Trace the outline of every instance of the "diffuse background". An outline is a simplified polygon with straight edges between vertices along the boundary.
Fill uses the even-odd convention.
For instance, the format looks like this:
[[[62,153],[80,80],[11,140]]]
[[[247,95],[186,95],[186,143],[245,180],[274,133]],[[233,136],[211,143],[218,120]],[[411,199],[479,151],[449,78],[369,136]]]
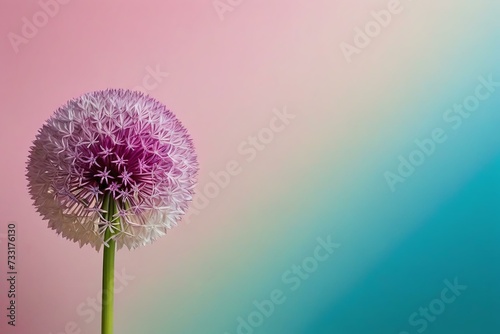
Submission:
[[[166,103],[193,135],[201,165],[197,196],[186,219],[158,243],[133,251],[122,250],[117,255],[116,333],[201,333],[400,334],[417,333],[492,334],[500,331],[500,210],[500,64],[500,2],[491,0],[291,1],[276,0],[110,1],[46,0],[0,2],[1,89],[1,143],[0,238],[5,239],[8,221],[16,222],[18,229],[17,327],[7,326],[6,265],[5,243],[0,244],[0,333],[98,333],[101,254],[58,238],[36,213],[27,194],[24,170],[29,146],[40,126],[54,110],[69,99],[89,91],[111,87],[139,89]]]

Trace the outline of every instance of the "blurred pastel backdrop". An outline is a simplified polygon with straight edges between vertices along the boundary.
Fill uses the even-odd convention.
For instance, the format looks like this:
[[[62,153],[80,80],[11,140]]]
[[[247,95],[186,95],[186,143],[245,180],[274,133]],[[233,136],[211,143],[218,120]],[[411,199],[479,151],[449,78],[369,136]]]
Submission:
[[[201,167],[196,201],[187,219],[152,246],[117,253],[117,266],[121,279],[116,296],[116,333],[222,334],[227,333],[372,334],[491,334],[500,332],[500,91],[500,2],[488,0],[351,1],[345,0],[296,1],[274,0],[108,1],[2,0],[0,7],[1,184],[0,197],[0,332],[25,334],[98,333],[101,254],[59,238],[38,216],[27,194],[24,170],[28,149],[39,127],[62,103],[85,92],[112,87],[141,89],[165,103],[188,128],[197,146]],[[6,243],[7,222],[17,223],[17,326],[7,326]],[[481,79],[492,82],[480,92],[489,94],[469,113],[450,113],[450,109],[475,94]],[[401,162],[419,148],[415,141],[428,143],[426,155],[412,154],[420,163],[402,177],[398,172]],[[231,160],[241,168],[221,187],[213,188],[213,175],[221,175]],[[290,118],[270,137],[269,127],[277,112]],[[321,249],[322,262],[313,257],[322,243],[336,243],[333,253]],[[258,138],[267,135],[263,146],[252,150],[250,135]],[[437,128],[446,140],[432,145],[428,140]],[[367,27],[372,37],[356,36]],[[269,302],[274,294],[281,293],[279,303]]]

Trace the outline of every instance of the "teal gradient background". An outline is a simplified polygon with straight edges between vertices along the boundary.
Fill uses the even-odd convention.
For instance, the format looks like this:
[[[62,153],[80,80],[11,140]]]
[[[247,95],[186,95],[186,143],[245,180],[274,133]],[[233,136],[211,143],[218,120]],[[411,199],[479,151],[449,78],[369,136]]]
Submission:
[[[91,307],[100,289],[101,254],[59,238],[36,213],[27,194],[23,166],[36,131],[59,105],[83,92],[110,87],[139,87],[152,67],[169,73],[147,92],[168,105],[190,131],[197,147],[201,166],[197,196],[186,219],[154,245],[117,254],[117,268],[132,277],[116,295],[116,333],[244,334],[415,334],[494,334],[500,331],[500,86],[456,129],[443,115],[476,91],[480,76],[500,82],[500,1],[401,0],[401,13],[393,14],[390,23],[348,62],[341,50],[341,42],[353,44],[356,29],[373,20],[370,12],[385,10],[391,1],[241,1],[219,16],[212,1],[72,1],[60,5],[57,13],[15,52],[8,33],[22,34],[23,17],[30,19],[43,8],[37,1],[2,1],[0,10],[1,94],[1,172],[6,178],[0,192],[0,239],[10,220],[18,224],[18,326],[7,326],[4,314],[0,314],[0,333],[59,334],[72,322],[76,333],[99,333],[99,313]],[[391,190],[384,175],[388,170],[396,174],[400,155],[406,158],[438,127],[447,137],[405,181]],[[295,117],[252,159],[238,149],[270,124],[276,110],[285,110]],[[292,291],[289,270],[314,254],[319,241],[329,238],[340,246]],[[468,287],[434,319],[416,325],[408,319],[430,305],[454,279]],[[254,301],[269,300],[273,290],[280,290],[286,299],[256,326],[238,331],[239,317],[246,319],[257,310]],[[236,161],[241,171],[208,200],[206,188],[230,161]],[[4,248],[0,252],[0,311],[6,308]]]

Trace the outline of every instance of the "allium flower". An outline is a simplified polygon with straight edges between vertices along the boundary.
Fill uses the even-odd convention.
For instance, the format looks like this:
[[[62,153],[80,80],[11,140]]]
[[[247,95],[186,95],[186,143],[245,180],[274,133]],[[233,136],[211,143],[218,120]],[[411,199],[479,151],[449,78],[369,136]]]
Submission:
[[[108,243],[104,232],[111,228],[114,232],[112,236],[118,249],[125,245],[130,249],[153,242],[179,221],[193,195],[198,165],[192,141],[181,123],[163,104],[144,94],[127,90],[106,90],[89,93],[72,100],[57,110],[39,131],[31,149],[27,167],[27,176],[30,194],[38,211],[48,222],[48,226],[67,239],[79,242],[80,246],[88,244],[97,250]],[[104,219],[103,214],[109,213],[104,202],[106,196],[110,196],[116,203],[111,219]]]

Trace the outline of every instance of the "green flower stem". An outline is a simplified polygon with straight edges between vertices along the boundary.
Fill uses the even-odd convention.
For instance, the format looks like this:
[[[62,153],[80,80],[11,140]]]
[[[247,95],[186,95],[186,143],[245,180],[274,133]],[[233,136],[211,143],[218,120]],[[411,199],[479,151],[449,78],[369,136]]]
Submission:
[[[102,297],[102,311],[101,334],[113,334],[113,315],[114,293],[114,268],[115,264],[116,242],[115,240],[111,238],[116,231],[109,228],[107,228],[105,232],[105,240],[109,246],[109,247],[104,246],[103,265]],[[103,207],[106,212],[103,217],[109,222],[111,222],[116,211],[116,203],[110,194],[106,194],[103,203]]]

